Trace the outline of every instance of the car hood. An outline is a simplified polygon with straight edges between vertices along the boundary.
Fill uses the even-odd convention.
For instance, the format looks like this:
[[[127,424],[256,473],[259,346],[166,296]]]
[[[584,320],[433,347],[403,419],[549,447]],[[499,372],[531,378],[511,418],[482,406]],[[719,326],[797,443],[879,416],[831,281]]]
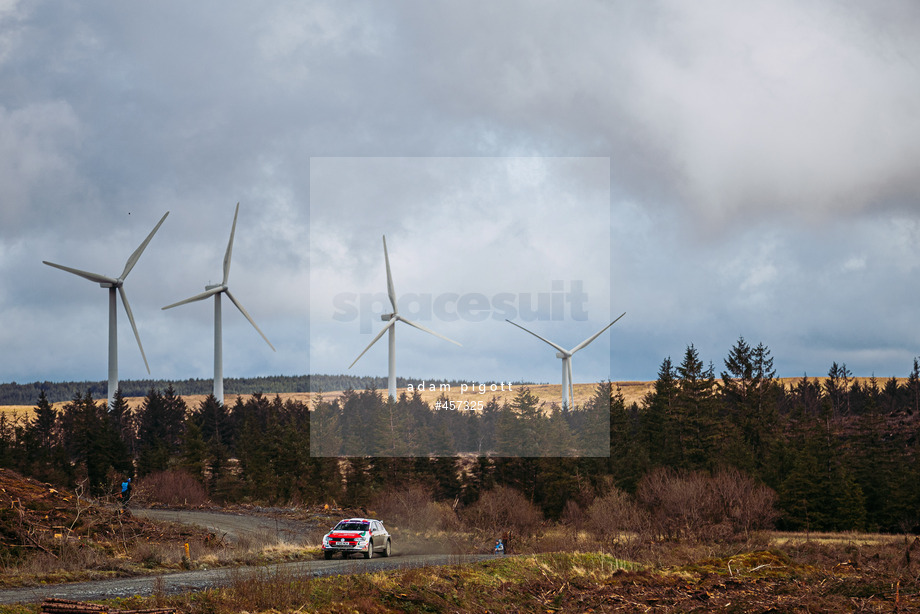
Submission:
[[[348,531],[334,531],[327,534],[327,537],[337,539],[341,538],[350,539],[355,539],[361,536],[362,532]]]

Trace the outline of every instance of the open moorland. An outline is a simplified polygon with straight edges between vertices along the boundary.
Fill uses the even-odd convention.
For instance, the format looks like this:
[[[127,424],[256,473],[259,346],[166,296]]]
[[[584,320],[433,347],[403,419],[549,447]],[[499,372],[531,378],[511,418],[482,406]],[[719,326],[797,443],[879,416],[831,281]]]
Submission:
[[[423,401],[432,405],[442,395],[462,406],[464,402],[476,403],[481,400],[484,404],[495,398],[499,405],[511,402],[521,386],[515,384],[497,384],[495,391],[490,384],[481,391],[479,382],[469,382],[466,390],[455,384],[448,389],[442,388],[439,382],[432,391],[430,382],[420,380],[413,382],[413,390],[419,389]],[[627,407],[634,403],[641,405],[644,397],[654,389],[655,381],[620,381],[612,383],[622,396]],[[290,400],[304,403],[311,407],[319,399],[330,402],[343,396],[344,390],[318,392],[285,392],[277,394],[284,401]],[[557,384],[528,384],[527,388],[547,407],[554,403],[558,404],[561,397],[561,386]],[[588,402],[596,391],[597,383],[573,385],[575,405],[581,406]],[[12,417],[31,415],[34,405],[0,405],[0,411]],[[181,395],[189,407],[197,407],[207,396],[203,394]],[[226,394],[224,400],[225,405],[232,406],[239,398],[244,402],[251,398],[252,394]],[[132,410],[140,407],[145,398],[141,396],[125,397]],[[798,383],[802,378],[776,378],[776,382],[788,388]],[[872,378],[854,377],[851,382],[866,386]],[[67,403],[63,401],[51,404],[58,410]],[[905,385],[907,378],[893,378],[900,385]],[[810,378],[822,385],[827,377]],[[406,387],[397,388],[398,394],[406,392],[411,396]]]
[[[499,405],[506,402],[510,403],[519,389],[518,385],[505,384],[503,391],[500,383],[494,391],[487,386],[485,390],[480,391],[478,383],[471,382],[465,391],[456,385],[443,389],[430,390],[428,383],[420,393],[423,401],[432,404],[443,395],[459,404],[466,402],[475,403],[481,400],[486,403],[495,397]],[[300,392],[278,394],[283,401],[289,400],[302,402],[311,407],[318,397],[329,402],[341,397],[344,391],[330,391],[321,393]],[[617,382],[627,404],[638,402],[653,387],[653,382]],[[527,386],[538,398],[548,406],[553,403],[559,404],[561,393],[561,385],[538,384]],[[582,405],[593,397],[597,384],[574,384],[575,405]],[[34,406],[13,405],[1,405],[0,411],[16,416],[29,416]],[[196,407],[205,399],[207,395],[181,395],[189,407]],[[239,396],[244,402],[253,396],[249,394],[237,395],[226,394],[224,399],[225,405],[232,406]],[[137,409],[144,402],[144,397],[126,397],[127,402],[132,409]],[[57,409],[63,407],[67,402],[59,402],[52,405]],[[406,393],[407,388],[399,388],[398,394]],[[421,380],[413,385],[416,387],[425,382]]]

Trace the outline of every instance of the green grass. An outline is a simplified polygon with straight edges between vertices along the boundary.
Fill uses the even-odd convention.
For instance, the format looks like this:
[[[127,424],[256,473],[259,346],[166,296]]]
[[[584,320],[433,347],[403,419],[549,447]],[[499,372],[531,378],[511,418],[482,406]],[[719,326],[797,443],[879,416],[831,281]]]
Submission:
[[[822,550],[817,558],[806,553],[776,549],[739,552],[720,557],[707,556],[676,566],[644,566],[601,553],[563,552],[501,557],[471,564],[435,566],[316,578],[287,571],[274,572],[266,569],[251,574],[240,573],[224,588],[176,596],[135,597],[106,602],[112,607],[122,609],[174,607],[184,614],[287,613],[447,614],[452,612],[565,614],[592,611],[654,611],[669,612],[702,611],[798,611],[803,604],[812,611],[839,612],[859,610],[888,612],[896,603],[900,611],[920,611],[920,597],[914,570],[896,565],[901,552],[895,549],[880,557],[864,557],[865,565],[857,569],[845,562],[847,553],[840,550]],[[0,608],[0,612],[19,614],[37,611],[37,606]],[[356,561],[350,570],[360,572],[365,566]]]

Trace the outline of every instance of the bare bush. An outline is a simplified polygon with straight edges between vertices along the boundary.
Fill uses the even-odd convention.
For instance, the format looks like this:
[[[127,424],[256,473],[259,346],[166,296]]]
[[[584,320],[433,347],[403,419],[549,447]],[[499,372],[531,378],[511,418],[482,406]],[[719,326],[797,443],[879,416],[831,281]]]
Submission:
[[[596,499],[587,510],[585,527],[596,540],[607,543],[629,543],[644,534],[648,525],[647,513],[637,505],[628,494],[614,487],[607,495]]]
[[[566,503],[561,516],[561,520],[564,525],[572,528],[576,534],[582,529],[586,518],[585,513],[576,501],[569,499]]]
[[[734,469],[723,470],[712,476],[702,472],[682,473],[663,468],[654,470],[643,478],[639,485],[637,496],[639,504],[647,511],[651,529],[656,537],[667,539],[686,538],[702,540],[723,540],[749,536],[750,531],[769,527],[775,517],[774,505],[775,495],[772,490]]]
[[[193,476],[185,471],[175,470],[168,470],[151,474],[139,480],[134,496],[137,500],[149,504],[160,504],[174,506],[198,506],[206,504],[208,500],[207,494],[201,483]]]
[[[734,468],[720,470],[711,479],[712,495],[718,508],[719,513],[731,526],[734,534],[743,534],[746,538],[753,531],[770,528],[777,516],[775,508],[776,494],[772,489],[758,482]]]
[[[498,487],[481,494],[479,500],[465,509],[462,515],[465,524],[471,529],[500,536],[511,535],[519,537],[532,537],[543,524],[543,517],[541,511],[518,491],[507,487]]]
[[[371,503],[371,508],[393,525],[405,530],[423,533],[454,530],[458,528],[459,522],[455,512],[448,504],[434,501],[429,490],[419,486],[412,486],[403,489],[381,493],[375,496]]]

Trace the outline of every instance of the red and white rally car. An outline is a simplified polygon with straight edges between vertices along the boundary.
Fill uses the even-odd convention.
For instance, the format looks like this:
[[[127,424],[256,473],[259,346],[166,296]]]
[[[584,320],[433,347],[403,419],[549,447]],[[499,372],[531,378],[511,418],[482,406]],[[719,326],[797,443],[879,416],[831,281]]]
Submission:
[[[372,558],[375,551],[386,557],[391,554],[391,536],[384,527],[381,521],[363,518],[353,518],[340,521],[332,530],[323,537],[322,548],[325,559],[331,559],[336,552],[341,552],[346,559],[352,553],[360,552],[368,559]]]

